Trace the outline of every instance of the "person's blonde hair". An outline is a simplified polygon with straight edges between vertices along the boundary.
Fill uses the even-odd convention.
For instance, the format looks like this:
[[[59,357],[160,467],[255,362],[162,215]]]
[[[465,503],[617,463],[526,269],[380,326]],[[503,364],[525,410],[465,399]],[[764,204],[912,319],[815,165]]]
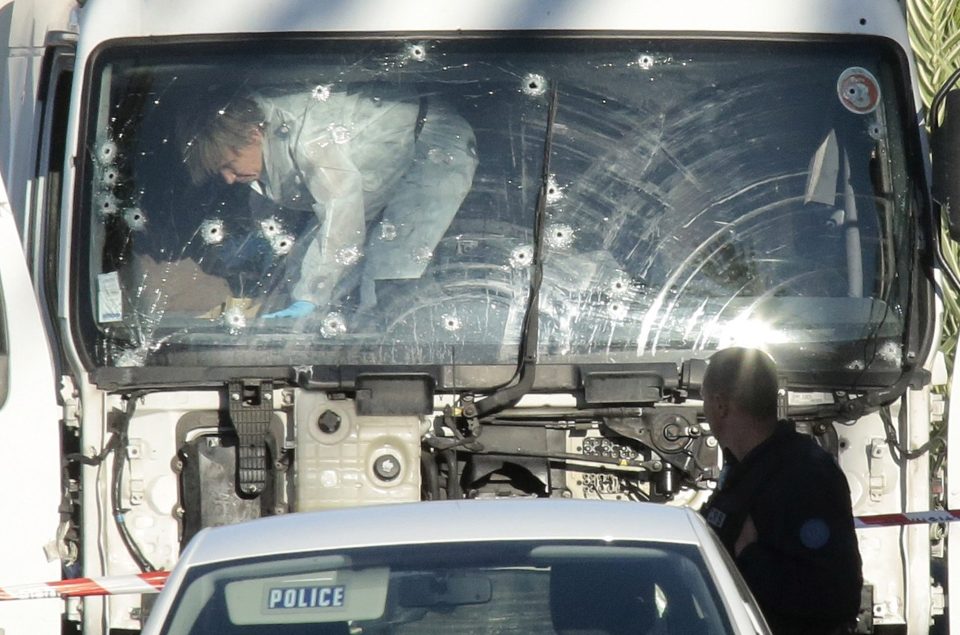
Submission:
[[[227,158],[252,142],[254,133],[263,123],[264,113],[256,101],[248,97],[235,97],[228,99],[212,98],[208,101],[184,112],[177,122],[176,136],[184,161],[193,184],[200,184],[216,173]]]

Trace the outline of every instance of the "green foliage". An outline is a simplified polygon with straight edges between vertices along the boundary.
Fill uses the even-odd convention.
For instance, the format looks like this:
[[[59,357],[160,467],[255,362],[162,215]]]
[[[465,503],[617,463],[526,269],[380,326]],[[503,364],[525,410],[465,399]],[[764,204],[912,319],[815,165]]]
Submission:
[[[960,64],[960,3],[955,0],[905,0],[909,34],[917,63],[919,89],[925,106],[929,107],[930,101],[941,85]],[[951,287],[945,285],[943,297],[944,303],[944,328],[941,348],[947,359],[948,367],[952,369],[960,330],[960,301]],[[960,271],[960,246],[943,234],[942,239],[947,262],[954,271]]]
[[[909,33],[917,62],[920,90],[924,103],[928,105],[934,94],[960,62],[960,4],[953,0],[907,0],[907,12]]]

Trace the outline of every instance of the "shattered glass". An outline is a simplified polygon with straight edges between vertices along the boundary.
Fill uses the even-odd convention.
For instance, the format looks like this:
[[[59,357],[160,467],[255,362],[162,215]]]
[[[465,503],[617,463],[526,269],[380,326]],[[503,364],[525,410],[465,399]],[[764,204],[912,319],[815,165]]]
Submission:
[[[105,48],[99,57],[81,174],[84,280],[82,334],[100,366],[376,364],[515,364],[534,258],[534,214],[539,191],[546,195],[539,351],[540,363],[616,362],[701,356],[728,344],[764,345],[784,364],[807,368],[896,369],[903,361],[915,208],[896,80],[898,70],[878,44],[838,45],[674,40],[453,38],[431,40],[377,39],[276,42],[253,54],[232,44]],[[205,150],[200,132],[184,136],[188,115],[210,107],[214,122],[228,122],[243,106],[256,116],[242,137],[257,147],[250,169],[240,146],[216,156],[199,181],[190,167]],[[540,183],[550,94],[558,90],[549,176]],[[299,300],[315,308],[305,313],[283,312]]]

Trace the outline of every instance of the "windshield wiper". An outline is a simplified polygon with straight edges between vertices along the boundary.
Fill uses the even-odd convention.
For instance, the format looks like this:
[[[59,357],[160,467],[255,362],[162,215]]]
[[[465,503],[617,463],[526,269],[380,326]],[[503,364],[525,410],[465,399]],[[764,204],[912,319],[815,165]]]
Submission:
[[[533,256],[531,265],[530,288],[520,336],[517,368],[511,380],[488,396],[469,405],[472,412],[468,414],[466,405],[463,412],[469,418],[481,418],[513,406],[533,388],[536,371],[536,362],[539,334],[539,300],[543,274],[543,232],[550,177],[550,161],[558,99],[558,84],[553,80],[550,90],[544,142],[541,180],[535,207]]]

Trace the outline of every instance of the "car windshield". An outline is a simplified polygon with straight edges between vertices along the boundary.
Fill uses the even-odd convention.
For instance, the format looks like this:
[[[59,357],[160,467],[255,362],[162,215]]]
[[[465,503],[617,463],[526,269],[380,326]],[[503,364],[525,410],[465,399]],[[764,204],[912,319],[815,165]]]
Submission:
[[[732,632],[726,611],[697,547],[683,544],[586,542],[570,543],[490,542],[369,548],[267,560],[222,563],[190,571],[175,599],[161,632],[171,635],[236,635],[267,632],[277,635],[424,633],[528,634],[579,633],[701,633],[706,635]]]
[[[707,355],[719,347],[747,342],[769,348],[783,368],[899,371],[907,325],[917,211],[903,134],[906,109],[896,57],[880,43],[653,40],[585,37],[460,37],[268,40],[255,47],[221,43],[105,47],[95,60],[81,171],[79,315],[89,358],[102,367],[378,364],[516,364],[530,289],[538,199],[544,208],[538,354],[540,364],[617,363]]]

